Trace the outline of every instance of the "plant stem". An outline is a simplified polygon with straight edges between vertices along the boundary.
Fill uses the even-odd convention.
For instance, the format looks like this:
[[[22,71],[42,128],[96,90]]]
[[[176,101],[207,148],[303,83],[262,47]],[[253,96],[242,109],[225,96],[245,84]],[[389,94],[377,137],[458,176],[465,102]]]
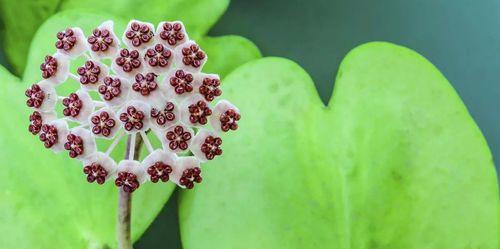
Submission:
[[[117,225],[117,235],[118,249],[133,249],[131,237],[131,203],[132,197],[131,193],[126,192],[120,187],[119,194],[118,216]],[[135,141],[134,154],[134,160],[138,160],[142,142],[142,136],[137,136]],[[130,150],[131,144],[131,135],[129,135],[127,141],[127,146],[125,156],[126,161],[129,157]]]

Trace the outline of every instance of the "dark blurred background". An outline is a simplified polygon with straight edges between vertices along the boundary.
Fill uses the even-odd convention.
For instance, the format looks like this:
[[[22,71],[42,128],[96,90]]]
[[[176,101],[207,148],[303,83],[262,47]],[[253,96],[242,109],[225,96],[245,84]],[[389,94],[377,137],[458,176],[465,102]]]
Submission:
[[[231,34],[241,35],[254,41],[265,56],[275,56],[286,57],[297,62],[308,71],[314,80],[322,99],[326,103],[330,98],[338,65],[349,50],[360,44],[371,41],[388,41],[408,47],[420,53],[436,65],[456,89],[484,134],[495,158],[500,158],[500,0],[415,0],[411,1],[389,0],[341,0],[311,0],[307,1],[295,0],[233,0],[228,10],[211,32],[212,36]],[[136,244],[135,249],[167,248],[172,249],[181,249],[177,217],[177,193],[175,193],[152,225]],[[0,63],[5,64],[5,58],[0,51]]]

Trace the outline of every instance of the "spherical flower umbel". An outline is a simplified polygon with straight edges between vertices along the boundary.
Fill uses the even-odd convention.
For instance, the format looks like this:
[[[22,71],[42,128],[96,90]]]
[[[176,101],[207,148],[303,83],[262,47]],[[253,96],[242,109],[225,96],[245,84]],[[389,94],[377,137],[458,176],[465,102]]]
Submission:
[[[217,100],[222,94],[220,77],[215,74],[201,72],[208,58],[202,48],[194,41],[190,39],[181,21],[161,21],[156,28],[152,24],[132,19],[123,33],[121,41],[115,34],[112,20],[95,26],[87,35],[78,27],[69,27],[54,35],[54,54],[47,54],[40,62],[40,81],[33,84],[25,91],[26,105],[34,110],[29,117],[28,132],[39,137],[43,146],[57,153],[65,151],[69,157],[82,161],[82,176],[87,182],[101,185],[111,181],[125,192],[133,192],[147,182],[158,183],[173,182],[182,188],[191,189],[203,181],[201,163],[215,159],[223,154],[223,134],[238,129],[241,116],[239,109],[226,100]],[[117,161],[109,155],[123,137],[128,134],[130,145],[127,158]],[[134,155],[135,141],[140,136],[149,154],[139,162]],[[79,85],[80,89],[64,96],[58,96],[56,88],[65,83]],[[98,151],[97,139],[112,140],[105,152]],[[160,141],[159,148],[154,148],[152,141]],[[152,136],[157,136],[156,140],[148,140]],[[55,110],[63,110],[58,115]],[[77,69],[71,72],[70,68]]]

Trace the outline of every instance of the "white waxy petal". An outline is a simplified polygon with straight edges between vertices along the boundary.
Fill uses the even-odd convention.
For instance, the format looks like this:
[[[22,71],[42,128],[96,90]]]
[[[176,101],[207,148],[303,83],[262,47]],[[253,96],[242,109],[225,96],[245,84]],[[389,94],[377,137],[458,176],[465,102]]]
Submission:
[[[151,109],[150,105],[141,101],[133,100],[128,102],[120,109],[118,113],[118,117],[121,123],[121,125],[125,130],[126,133],[131,134],[141,131],[145,131],[149,129],[150,125],[150,118],[149,114]]]
[[[213,160],[217,156],[222,155],[221,143],[222,145],[222,139],[213,132],[204,129],[200,129],[199,131],[193,139],[190,145],[190,149],[194,156],[202,162],[209,160]]]
[[[131,20],[128,24],[122,37],[122,40],[129,48],[134,49],[143,50],[149,46],[154,42],[154,25],[150,23],[138,21],[139,20]]]
[[[205,52],[195,42],[190,40],[176,47],[174,54],[174,61],[177,68],[183,69],[190,72],[200,72],[208,58]]]
[[[194,133],[192,129],[186,126],[178,124],[170,127],[166,130],[154,130],[157,136],[161,141],[164,148],[171,151],[175,153],[182,152],[189,150],[189,145],[194,136]]]
[[[156,104],[152,105],[151,112],[150,110],[151,124],[152,128],[159,130],[164,130],[178,123],[180,119],[180,112],[178,104],[172,101],[164,101],[163,104]]]
[[[105,107],[91,114],[89,118],[88,122],[90,126],[90,129],[95,136],[102,138],[109,139],[113,138],[116,133],[120,128],[120,122],[118,118],[112,109],[108,107]]]
[[[69,151],[70,157],[75,158],[80,160],[84,160],[92,154],[96,153],[97,149],[95,139],[94,137],[88,129],[80,127],[76,127],[72,129],[71,128],[70,132],[66,138],[65,145],[64,144],[65,149]],[[78,151],[78,148],[82,149],[80,154]],[[80,142],[81,139],[81,144]]]
[[[195,91],[194,90],[194,84],[195,74],[182,70],[172,70],[165,76],[161,84],[163,93],[168,99],[175,99],[179,102],[193,95]]]
[[[121,172],[125,172],[135,174],[139,183],[140,184],[144,183],[147,179],[144,169],[141,167],[141,163],[139,161],[133,160],[123,160],[119,162],[116,173],[118,174]]]
[[[157,42],[161,43],[167,47],[174,48],[183,43],[189,40],[188,35],[185,29],[184,25],[181,21],[177,21],[167,22],[164,21],[159,23],[155,34],[155,38]]]
[[[88,60],[81,66],[77,70],[78,75],[80,79],[80,83],[82,88],[89,90],[97,90],[98,86],[103,82],[104,78],[108,76],[109,72],[108,67],[104,64],[98,61],[94,60]]]
[[[165,74],[169,71],[173,64],[174,52],[169,48],[160,43],[156,43],[156,44],[152,46],[147,48],[144,52],[144,64],[147,72],[153,72],[159,75]]]
[[[62,48],[58,48],[58,52],[71,58],[75,58],[81,55],[88,50],[86,39],[86,38],[83,32],[80,28],[76,27],[72,28],[70,28],[73,32],[72,38],[73,37],[75,38],[75,42],[74,42],[72,47],[67,50],[66,50]],[[58,42],[62,41],[67,42],[65,41],[71,38],[67,37],[66,37],[62,39],[64,40],[58,40]],[[60,31],[66,33],[67,33],[67,30],[63,30],[65,31]]]
[[[170,180],[182,188],[189,188],[188,184],[192,188],[196,182],[201,182],[201,174],[200,161],[196,159],[196,158],[192,156],[186,157],[179,157],[171,175]],[[191,177],[186,177],[186,173],[191,175]]]
[[[131,83],[126,79],[122,77],[114,76],[109,76],[104,78],[102,82],[97,89],[102,100],[106,102],[109,106],[118,106],[124,103],[128,98],[131,86]]]
[[[102,184],[108,179],[115,174],[117,169],[117,165],[115,161],[109,156],[104,153],[100,152],[96,152],[86,158],[83,162],[84,173],[87,175],[87,181],[92,182],[97,181],[97,183]],[[103,169],[107,175],[102,179],[100,174]],[[96,169],[93,168],[96,167]]]
[[[60,152],[64,150],[64,145],[66,138],[69,133],[68,125],[66,121],[59,119],[58,119],[48,122],[42,127],[42,131],[40,133],[40,140],[45,143],[45,147],[50,149],[55,152]]]
[[[215,131],[219,132],[226,132],[230,130],[234,130],[238,128],[237,124],[239,120],[240,116],[240,112],[238,108],[226,100],[220,100],[216,105],[212,114],[209,120],[211,125]],[[222,121],[221,119],[222,116]]]
[[[86,90],[81,89],[74,93],[77,97],[76,100],[72,98],[72,94],[64,99],[63,98],[63,103],[64,107],[63,112],[64,115],[71,120],[82,123],[86,122],[89,116],[94,110],[95,106],[92,99]]]
[[[114,25],[113,21],[109,20],[102,23],[102,24],[97,27],[98,32],[91,34],[87,39],[88,44],[90,53],[91,53],[92,57],[100,59],[107,58],[111,58],[117,55],[120,45],[120,41],[114,32]],[[104,36],[103,31],[105,30],[110,33],[105,37]],[[108,43],[109,39],[112,39],[111,43]],[[94,43],[90,43],[91,40]]]
[[[58,52],[51,56],[46,56],[43,63],[39,66],[42,72],[42,77],[46,81],[55,85],[58,85],[66,81],[69,75],[69,61],[67,57],[63,55]],[[52,64],[53,60],[55,60],[57,66],[55,68]]]
[[[157,149],[150,154],[143,160],[142,165],[143,170],[147,173],[146,177],[153,182],[164,181],[168,180],[172,170],[175,166],[177,159],[177,155],[169,151],[165,150]],[[166,173],[166,179],[165,175]]]
[[[208,102],[200,95],[193,95],[183,101],[180,106],[181,118],[181,122],[187,126],[191,126],[200,127],[208,123],[208,119],[212,114],[212,109],[209,102]]]

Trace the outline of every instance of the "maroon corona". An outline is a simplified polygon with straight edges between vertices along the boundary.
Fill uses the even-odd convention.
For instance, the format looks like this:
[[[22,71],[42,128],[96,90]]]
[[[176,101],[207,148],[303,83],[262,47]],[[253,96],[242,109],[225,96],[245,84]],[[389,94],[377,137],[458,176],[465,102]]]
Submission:
[[[54,76],[57,72],[58,64],[57,59],[52,56],[48,55],[47,55],[44,60],[44,62],[40,65],[40,69],[42,72],[42,77],[45,79],[47,79]]]
[[[172,52],[161,44],[156,44],[153,48],[149,48],[146,52],[144,58],[148,65],[152,67],[159,67],[164,68],[168,66],[172,56]]]
[[[96,182],[99,184],[103,184],[107,178],[108,174],[107,170],[98,163],[93,162],[89,165],[87,165],[83,168],[83,172],[87,175],[87,181],[90,183]]]
[[[42,105],[45,98],[45,93],[38,84],[34,84],[24,92],[28,99],[26,103],[28,107],[40,108]]]
[[[59,137],[58,135],[58,131],[55,125],[51,125],[45,124],[43,126],[42,124],[41,132],[39,137],[40,139],[44,144],[45,148],[50,148],[54,146],[58,141]]]
[[[194,44],[192,44],[187,47],[182,48],[181,53],[182,51],[182,60],[183,64],[187,66],[191,66],[195,68],[199,68],[202,64],[206,56],[204,52],[200,49],[198,45]]]
[[[179,43],[180,43],[184,40],[186,36],[184,31],[183,30],[183,25],[179,22],[165,22],[161,27],[159,34],[160,38],[165,41],[171,46],[175,46]]]
[[[122,188],[125,192],[131,193],[135,191],[140,185],[136,175],[132,173],[126,172],[119,172],[117,177],[115,181],[115,185]]]
[[[146,96],[150,95],[151,92],[155,91],[158,87],[156,80],[157,75],[153,73],[148,73],[144,75],[140,73],[135,76],[135,82],[136,83],[132,84],[132,89],[137,92],[141,94],[142,96]]]
[[[121,87],[122,83],[120,79],[118,78],[113,78],[108,76],[108,77],[104,77],[103,84],[98,87],[98,92],[102,95],[105,100],[110,101],[119,96],[120,96],[121,92]]]
[[[187,130],[182,126],[178,125],[173,128],[173,129],[168,131],[165,136],[168,141],[168,145],[171,150],[183,150],[181,151],[188,149],[189,141],[190,141],[192,137],[192,133],[188,130]]]
[[[185,169],[182,173],[182,175],[179,181],[179,184],[186,187],[187,189],[191,189],[194,187],[194,183],[202,183],[201,170],[198,166],[193,168]]]
[[[92,35],[88,37],[87,41],[89,44],[92,51],[97,52],[99,51],[104,52],[108,50],[110,46],[112,46],[114,42],[114,40],[109,30],[105,29],[99,29],[97,28],[93,30]]]
[[[82,137],[78,136],[74,134],[68,134],[67,138],[67,142],[64,144],[64,148],[69,151],[69,156],[72,158],[79,157],[77,156],[83,155],[84,151],[84,143]]]
[[[204,98],[208,101],[213,101],[214,99],[222,94],[222,92],[219,86],[220,86],[220,80],[216,78],[205,77],[203,80],[201,85],[198,90],[200,94],[204,96]]]
[[[153,32],[149,26],[145,24],[143,24],[136,22],[132,22],[130,26],[130,29],[126,31],[125,35],[126,39],[130,40],[132,45],[135,47],[139,47],[140,45],[144,43],[148,43],[153,37]]]
[[[77,69],[77,72],[80,76],[80,83],[85,85],[88,84],[94,84],[98,82],[100,74],[101,74],[101,67],[97,64],[95,62],[89,60],[89,61],[85,62],[85,65]]]
[[[33,135],[37,135],[41,130],[43,123],[43,121],[41,113],[37,111],[35,111],[30,115],[29,119],[30,121],[29,130]]]
[[[211,115],[212,114],[212,110],[210,109],[205,101],[200,100],[195,103],[188,106],[189,114],[189,120],[192,124],[196,124],[198,123],[204,126],[207,122],[207,117]]]
[[[75,46],[77,42],[77,37],[76,39],[75,32],[71,29],[69,28],[64,31],[58,32],[57,34],[57,38],[58,40],[55,45],[57,49],[61,49],[65,51],[69,51]]]
[[[205,157],[209,160],[211,160],[215,158],[215,156],[218,156],[222,154],[222,150],[220,147],[222,143],[222,139],[218,137],[211,136],[207,136],[204,142],[201,146],[201,152],[204,153]]]
[[[115,59],[115,63],[125,72],[130,72],[135,69],[139,68],[141,66],[141,62],[139,58],[139,53],[137,50],[133,50],[129,51],[128,49],[122,49],[119,54],[119,56]]]
[[[147,168],[147,173],[149,176],[151,181],[155,183],[159,181],[160,179],[163,183],[169,180],[169,176],[172,172],[172,167],[162,162],[158,161],[152,165]]]
[[[139,130],[143,128],[144,124],[144,120],[145,116],[143,112],[137,109],[133,106],[129,106],[128,108],[127,106],[126,112],[121,113],[119,118],[124,124],[124,126],[125,130],[130,131],[134,129]]]
[[[65,107],[63,111],[64,116],[76,117],[79,115],[83,105],[83,102],[76,93],[71,93],[68,97],[64,98],[62,102]]]
[[[91,117],[92,128],[92,132],[97,135],[101,135],[105,137],[109,137],[112,133],[112,131],[116,124],[115,120],[113,119],[107,111],[103,111],[98,114]]]
[[[175,88],[175,93],[180,94],[182,94],[188,92],[192,92],[193,88],[192,84],[193,80],[193,75],[190,73],[186,72],[182,70],[177,70],[175,73],[169,80],[170,85]]]
[[[237,121],[239,121],[241,117],[239,113],[232,109],[230,109],[221,114],[221,115],[219,119],[220,120],[221,128],[222,131],[226,132],[230,130],[237,130],[238,126]]]
[[[175,105],[171,102],[167,102],[165,105],[164,109],[162,110],[156,108],[152,108],[151,111],[151,117],[155,120],[158,125],[164,125],[168,122],[171,122],[175,120],[176,116],[174,112]]]

